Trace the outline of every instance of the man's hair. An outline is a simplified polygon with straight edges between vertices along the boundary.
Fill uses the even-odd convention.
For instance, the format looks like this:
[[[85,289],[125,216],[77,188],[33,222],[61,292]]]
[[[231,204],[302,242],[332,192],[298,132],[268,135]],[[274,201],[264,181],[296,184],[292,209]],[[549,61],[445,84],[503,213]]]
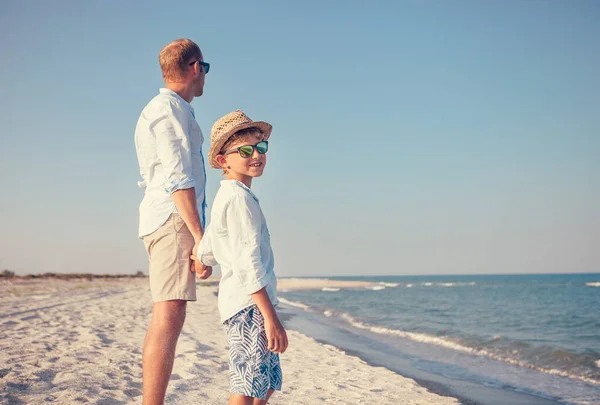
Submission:
[[[197,44],[188,39],[176,39],[163,47],[159,54],[159,63],[162,71],[163,77],[165,81],[177,82],[183,79],[183,75],[189,63],[201,57],[201,52]]]
[[[224,144],[218,154],[222,154],[227,150],[231,149],[231,146],[239,141],[253,138],[256,140],[260,141],[264,140],[264,134],[257,128],[251,127],[235,132]],[[223,168],[223,175],[227,175],[227,169]]]

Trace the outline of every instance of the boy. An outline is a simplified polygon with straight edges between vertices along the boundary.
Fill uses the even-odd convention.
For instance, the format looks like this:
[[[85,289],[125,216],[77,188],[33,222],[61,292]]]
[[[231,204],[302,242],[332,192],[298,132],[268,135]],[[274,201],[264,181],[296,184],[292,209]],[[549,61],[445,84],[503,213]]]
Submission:
[[[257,198],[250,189],[253,178],[262,176],[266,163],[266,154],[272,126],[265,122],[254,122],[241,111],[237,110],[219,119],[212,128],[209,160],[211,167],[223,169],[226,180],[222,180],[213,205],[210,225],[200,244],[197,257],[192,257],[207,266],[220,265],[222,274],[219,286],[218,303],[221,320],[224,324],[230,344],[229,355],[231,386],[229,405],[265,405],[275,389],[281,390],[282,377],[278,353],[284,353],[288,344],[286,332],[280,322],[274,308],[278,304],[273,257],[267,225]]]

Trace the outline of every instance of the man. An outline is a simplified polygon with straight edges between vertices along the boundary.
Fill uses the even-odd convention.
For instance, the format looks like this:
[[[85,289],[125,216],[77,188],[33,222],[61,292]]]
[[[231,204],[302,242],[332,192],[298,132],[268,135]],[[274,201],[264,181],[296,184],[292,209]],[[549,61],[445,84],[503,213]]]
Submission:
[[[159,60],[165,85],[143,110],[137,124],[135,132],[135,143],[142,181],[138,183],[146,191],[139,209],[139,236],[143,239],[149,258],[149,270],[150,286],[153,302],[152,318],[147,333],[143,350],[143,405],[162,405],[173,366],[176,344],[184,322],[187,301],[196,301],[195,271],[202,280],[208,278],[212,272],[211,268],[189,258],[195,255],[205,227],[205,171],[202,150],[203,136],[190,104],[193,99],[202,95],[206,75],[210,66],[205,62],[198,46],[190,39],[178,39],[168,44],[160,51]]]

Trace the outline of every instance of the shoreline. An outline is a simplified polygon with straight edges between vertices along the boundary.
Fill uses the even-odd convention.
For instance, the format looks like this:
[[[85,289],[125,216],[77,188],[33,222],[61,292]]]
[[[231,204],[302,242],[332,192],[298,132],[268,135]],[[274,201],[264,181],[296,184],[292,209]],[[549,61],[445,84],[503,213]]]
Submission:
[[[95,403],[109,405],[137,403],[141,402],[141,348],[152,311],[147,279],[132,279],[86,281],[34,280],[23,283],[0,283],[0,360],[5,366],[0,367],[0,402],[14,404],[54,402],[58,404]],[[283,391],[275,394],[269,404],[282,405],[324,404],[346,404],[375,403],[379,405],[416,404],[431,405],[459,404],[455,398],[435,394],[412,379],[404,377],[383,367],[375,367],[331,345],[321,343],[294,328],[289,328],[290,347],[281,357],[284,379]],[[214,279],[197,284],[198,301],[189,304],[187,318],[177,346],[176,358],[165,403],[216,405],[227,402],[229,382],[226,340],[218,316]]]
[[[343,328],[332,323],[330,319],[318,313],[308,312],[300,306],[290,306],[285,304],[280,310],[286,314],[286,327],[300,332],[323,344],[332,345],[350,356],[355,356],[371,366],[376,367],[383,367],[403,377],[412,379],[435,394],[457,398],[463,405],[558,405],[560,401],[506,388],[487,386],[477,382],[458,380],[429,372],[423,369],[417,369],[412,363],[414,359],[399,357],[397,352],[385,344],[372,338],[369,334],[351,327]]]

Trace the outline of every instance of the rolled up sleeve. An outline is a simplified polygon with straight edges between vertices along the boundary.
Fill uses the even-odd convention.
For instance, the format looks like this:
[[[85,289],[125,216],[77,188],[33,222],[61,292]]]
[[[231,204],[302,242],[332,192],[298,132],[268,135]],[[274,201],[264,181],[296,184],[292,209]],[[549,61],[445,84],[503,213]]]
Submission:
[[[250,295],[258,291],[267,286],[269,281],[266,270],[262,263],[260,245],[261,241],[262,223],[262,214],[257,202],[250,197],[240,197],[238,196],[231,201],[227,208],[226,215],[227,227],[229,234],[231,244],[233,261],[232,262],[232,269],[234,274],[238,279],[246,294]]]
[[[163,168],[165,179],[164,188],[167,193],[171,194],[177,190],[184,189],[188,189],[196,186],[194,178],[192,174],[192,158],[189,137],[188,138],[189,124],[188,120],[183,113],[175,109],[169,109],[154,125],[154,132],[156,139],[157,152],[158,158]]]

